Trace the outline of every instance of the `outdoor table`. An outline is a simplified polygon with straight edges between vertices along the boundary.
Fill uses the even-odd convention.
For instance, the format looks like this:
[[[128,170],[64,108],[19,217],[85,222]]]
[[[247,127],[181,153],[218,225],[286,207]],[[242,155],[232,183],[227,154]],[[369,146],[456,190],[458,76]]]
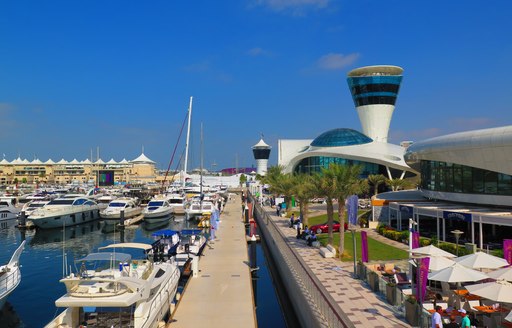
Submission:
[[[491,306],[475,306],[474,308],[479,311],[482,312],[489,314],[493,313],[502,312],[508,312],[508,310],[501,307],[495,309]]]
[[[480,300],[483,298],[481,297],[473,294],[469,294],[469,291],[465,289],[458,289],[460,290],[455,290],[453,291],[454,293],[455,294],[466,299],[467,300]]]

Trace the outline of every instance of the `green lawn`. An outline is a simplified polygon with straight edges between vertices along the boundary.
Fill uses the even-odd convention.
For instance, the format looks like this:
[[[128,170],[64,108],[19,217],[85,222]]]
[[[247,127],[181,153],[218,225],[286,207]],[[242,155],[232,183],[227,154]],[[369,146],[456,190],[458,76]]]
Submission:
[[[385,261],[390,260],[407,259],[409,254],[405,251],[380,242],[369,237],[368,238],[368,253],[370,261],[379,260]],[[353,261],[353,240],[351,232],[345,232],[345,250],[343,258],[342,256],[342,261]],[[360,232],[356,232],[356,237],[357,259],[361,260],[361,237]],[[325,246],[327,243],[328,233],[316,235],[321,244]],[[334,233],[334,246],[337,250],[339,243],[339,233]]]
[[[309,223],[309,227],[310,226],[327,222],[327,214],[322,214],[322,215],[311,217],[308,218]],[[368,212],[368,210],[362,209],[364,210],[359,209],[361,210],[358,210],[358,215],[360,215],[363,213]],[[338,215],[337,211],[335,211],[334,216],[334,220],[338,220]]]

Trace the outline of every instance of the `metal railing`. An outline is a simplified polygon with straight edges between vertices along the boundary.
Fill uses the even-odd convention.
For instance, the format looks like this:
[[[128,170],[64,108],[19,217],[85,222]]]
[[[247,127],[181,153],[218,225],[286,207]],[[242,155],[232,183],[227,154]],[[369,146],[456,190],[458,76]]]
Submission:
[[[259,204],[252,197],[252,201],[255,205],[256,219],[261,230],[264,234],[265,240],[267,244],[274,244],[268,247],[276,247],[279,251],[279,253],[289,269],[289,274],[285,273],[284,282],[290,281],[290,277],[294,278],[294,285],[287,285],[287,291],[293,301],[299,299],[307,306],[310,313],[304,313],[305,309],[301,308],[296,311],[302,320],[301,324],[305,327],[355,327],[329,293],[325,289],[315,275],[291,247],[282,233],[275,223]]]
[[[3,274],[5,275],[0,276],[0,295],[2,295],[9,292],[15,288],[19,283],[21,278],[21,274],[19,269],[16,268],[14,271],[10,271]]]

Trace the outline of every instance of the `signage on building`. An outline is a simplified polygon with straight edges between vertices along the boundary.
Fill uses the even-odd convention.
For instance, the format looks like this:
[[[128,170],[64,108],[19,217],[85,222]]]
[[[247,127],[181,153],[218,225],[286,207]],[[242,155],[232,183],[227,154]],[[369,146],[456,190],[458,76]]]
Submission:
[[[451,219],[462,220],[466,222],[472,222],[472,214],[468,213],[464,213],[448,211],[443,211],[443,218],[446,219]]]
[[[113,186],[114,184],[114,171],[112,170],[100,170],[98,173],[98,185],[101,186]]]

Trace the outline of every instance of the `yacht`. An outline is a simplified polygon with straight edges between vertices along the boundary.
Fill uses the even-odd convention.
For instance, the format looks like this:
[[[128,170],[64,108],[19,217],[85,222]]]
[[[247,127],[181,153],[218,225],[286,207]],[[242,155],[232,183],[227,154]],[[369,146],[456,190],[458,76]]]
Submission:
[[[185,210],[185,205],[186,199],[184,195],[182,194],[175,193],[167,194],[167,198],[172,208],[172,213],[177,214],[184,214]]]
[[[33,200],[23,205],[23,206],[20,213],[21,215],[21,212],[24,212],[26,216],[28,216],[34,212],[32,211],[34,211],[45,206],[46,205],[51,201],[49,200]]]
[[[12,197],[1,197],[0,200],[0,222],[12,220],[16,219],[20,211],[15,205],[16,205],[16,198]]]
[[[33,211],[26,219],[30,221],[39,228],[59,228],[65,226],[70,226],[88,222],[95,220],[99,218],[99,210],[96,202],[79,194],[70,194],[51,200],[49,203],[42,207]]]
[[[149,222],[153,222],[167,220],[172,212],[173,209],[170,204],[165,198],[161,197],[157,197],[150,200],[147,205],[142,211],[143,216],[145,221]]]
[[[108,207],[101,211],[100,212],[100,216],[104,219],[106,223],[111,224],[118,223],[121,217],[121,213],[124,212],[124,219],[125,219],[137,216],[141,214],[142,209],[139,207],[135,198],[122,197],[114,200],[109,203]]]
[[[206,244],[206,238],[204,235],[202,230],[198,229],[184,229],[178,232],[174,230],[165,229],[154,232],[151,236],[156,240],[153,244],[153,250],[157,249],[162,252],[164,256],[174,257],[179,267],[183,270],[187,263],[187,261],[200,256]]]
[[[19,263],[19,259],[22,252],[24,248],[25,242],[24,240],[13,254],[9,262],[5,265],[0,266],[0,309],[2,309],[4,305],[9,294],[18,286],[21,281],[21,275]]]
[[[195,217],[211,214],[215,209],[214,205],[212,202],[208,201],[201,201],[196,199],[192,199],[187,205],[185,209],[185,213],[187,217],[188,221],[189,220]]]
[[[180,272],[175,261],[157,261],[151,257],[145,256],[140,259],[133,259],[130,254],[116,251],[120,248],[128,248],[142,251],[146,254],[152,249],[152,245],[139,243],[122,243],[106,246],[99,250],[108,249],[108,251],[92,253],[77,261],[80,268],[78,272],[71,274],[60,280],[66,287],[66,294],[55,301],[56,306],[67,309],[49,323],[45,328],[70,327],[77,327],[81,325],[89,327],[123,327],[144,328],[157,327],[166,316],[175,297],[180,277]]]
[[[111,202],[116,199],[118,198],[118,196],[110,194],[102,194],[104,195],[99,195],[96,199],[96,201],[99,207],[100,211],[101,211],[107,208],[110,203]]]

